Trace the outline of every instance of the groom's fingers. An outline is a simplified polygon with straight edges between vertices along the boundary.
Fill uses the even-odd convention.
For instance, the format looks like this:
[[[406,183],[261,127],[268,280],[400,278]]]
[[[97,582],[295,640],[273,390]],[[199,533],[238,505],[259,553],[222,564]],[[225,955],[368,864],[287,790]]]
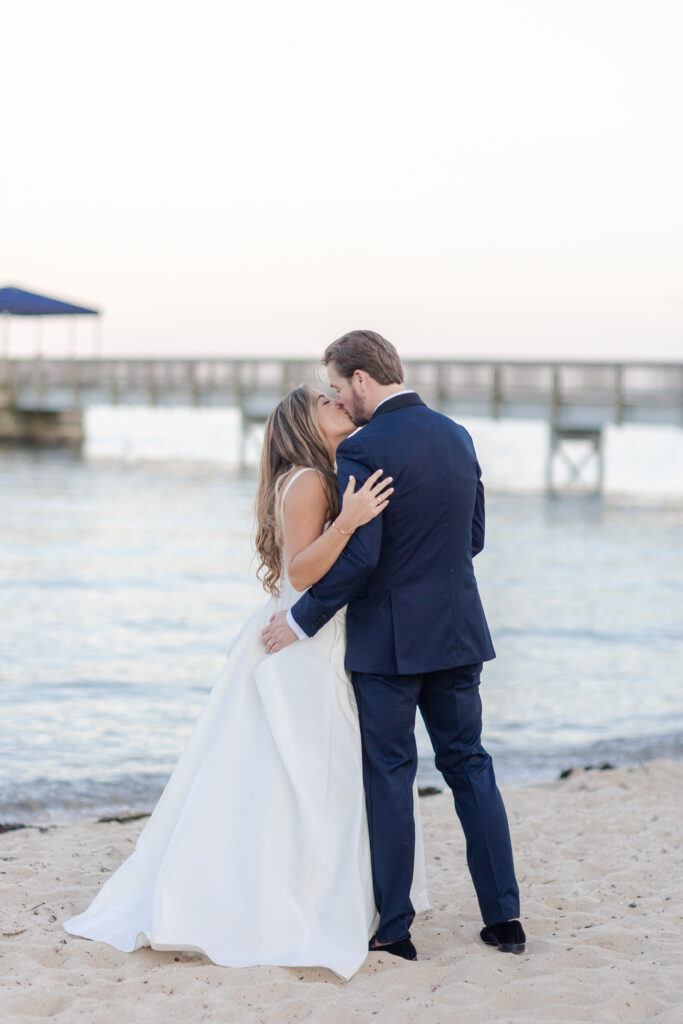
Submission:
[[[262,630],[261,635],[265,636],[266,632],[271,629],[277,613],[274,613],[270,618],[267,626]]]
[[[264,643],[275,642],[278,638],[277,632],[286,622],[286,618],[282,623],[278,623],[278,616],[283,613],[274,613],[271,617],[268,624],[261,632],[261,636]]]
[[[275,653],[279,651],[283,648],[296,641],[297,637],[288,625],[281,623],[272,628],[270,626],[261,633],[267,654]]]

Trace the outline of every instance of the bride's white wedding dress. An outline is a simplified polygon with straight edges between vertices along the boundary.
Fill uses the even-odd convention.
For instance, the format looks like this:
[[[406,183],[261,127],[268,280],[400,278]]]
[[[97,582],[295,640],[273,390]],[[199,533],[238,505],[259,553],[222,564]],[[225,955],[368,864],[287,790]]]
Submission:
[[[312,638],[292,644],[272,656],[265,655],[260,634],[273,612],[290,607],[299,595],[285,579],[279,593],[249,618],[230,646],[221,672],[180,758],[132,854],[107,881],[86,911],[63,925],[70,934],[103,941],[127,953],[145,945],[161,950],[202,952],[219,965],[326,966],[347,980],[362,966],[376,922],[363,788],[360,734],[353,688],[344,669],[345,611],[341,610]],[[416,911],[427,909],[426,876],[417,798],[415,875],[411,895]]]

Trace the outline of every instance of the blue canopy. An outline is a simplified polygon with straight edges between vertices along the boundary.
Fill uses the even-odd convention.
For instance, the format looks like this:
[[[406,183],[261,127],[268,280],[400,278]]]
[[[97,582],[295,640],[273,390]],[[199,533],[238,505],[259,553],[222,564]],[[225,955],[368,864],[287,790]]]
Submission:
[[[99,315],[99,310],[79,306],[14,287],[0,288],[0,313],[22,316],[71,315]]]

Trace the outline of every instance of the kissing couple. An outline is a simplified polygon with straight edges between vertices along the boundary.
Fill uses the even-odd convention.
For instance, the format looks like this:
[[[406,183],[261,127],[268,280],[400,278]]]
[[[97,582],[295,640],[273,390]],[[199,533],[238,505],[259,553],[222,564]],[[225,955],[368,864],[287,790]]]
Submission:
[[[410,930],[415,914],[429,907],[416,785],[415,716],[419,708],[466,837],[467,861],[484,923],[480,939],[504,952],[521,953],[525,946],[508,824],[490,757],[481,744],[480,674],[484,662],[495,657],[471,561],[484,546],[484,493],[473,443],[465,428],[429,408],[405,384],[396,347],[374,331],[345,334],[326,349],[323,359],[336,400],[303,384],[284,397],[266,423],[258,489],[256,546],[267,603],[250,617],[230,645],[222,670],[181,756],[131,856],[109,878],[86,911],[64,923],[67,931],[129,952],[140,947],[201,952],[220,965],[326,966],[345,979],[351,978],[373,949],[416,960]]]

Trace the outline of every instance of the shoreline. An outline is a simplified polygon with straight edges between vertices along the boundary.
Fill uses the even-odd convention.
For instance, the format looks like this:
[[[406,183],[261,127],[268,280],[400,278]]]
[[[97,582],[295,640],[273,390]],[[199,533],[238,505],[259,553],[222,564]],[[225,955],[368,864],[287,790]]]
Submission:
[[[107,793],[99,780],[76,780],[76,787],[81,798],[89,785],[93,787],[93,802],[74,808],[73,799],[69,802],[70,812],[59,801],[55,806],[37,807],[37,794],[30,791],[47,780],[41,779],[18,786],[15,799],[8,798],[7,789],[0,791],[7,802],[0,802],[0,833],[27,828],[43,829],[100,822],[133,820],[150,816],[170,776],[171,768],[167,773],[144,773],[118,778]],[[522,756],[515,751],[502,752],[489,744],[500,788],[516,789],[539,785],[546,785],[580,772],[620,770],[647,765],[659,760],[683,761],[683,733],[675,732],[627,740],[599,741],[589,747],[577,748],[556,759],[552,765],[535,763],[535,752],[527,752],[523,760],[532,766],[523,773],[510,767],[522,761]],[[421,796],[430,796],[447,789],[446,783],[434,765],[432,756],[419,755],[418,784]],[[59,780],[54,780],[49,787],[53,800]],[[24,818],[25,809],[31,802],[33,807]],[[123,794],[117,798],[117,790]]]
[[[463,838],[448,791],[422,799],[421,804],[432,909],[417,918],[412,933],[420,957],[415,965],[384,954],[372,954],[348,984],[321,968],[220,968],[201,955],[143,950],[130,954],[65,934],[60,922],[85,908],[108,875],[129,855],[146,819],[37,826],[0,833],[0,870],[4,872],[0,987],[7,1021],[17,1024],[55,1015],[63,1023],[117,1024],[125,1014],[136,1021],[176,1020],[343,1024],[352,1019],[438,1024],[475,1018],[479,1024],[641,1021],[676,1022],[683,996],[680,962],[683,832],[679,810],[683,761],[661,761],[626,768],[574,772],[565,780],[502,788],[508,811],[528,942],[526,954],[513,957],[485,947],[477,938],[481,923],[465,862]]]
[[[142,822],[151,817],[152,811],[135,811],[73,820],[36,822],[14,822],[0,820],[0,835],[27,829],[35,829],[42,833],[57,829],[69,828],[83,825],[106,824],[126,824],[138,821]],[[534,782],[524,781],[509,783],[504,788],[508,790],[546,785],[561,781],[581,772],[618,770],[618,766],[609,762],[593,765],[585,765],[580,768],[565,768],[555,779],[546,779]],[[417,787],[420,799],[426,799],[449,792],[447,785],[443,782],[441,786],[428,784]]]
[[[551,769],[540,769],[527,775],[510,778],[507,772],[498,770],[501,753],[492,753],[500,788],[510,790],[551,784],[583,772],[619,770],[645,766],[660,760],[683,761],[683,734],[675,733],[662,737],[647,738],[647,747],[660,749],[660,756],[650,757],[637,756],[636,750],[625,749],[623,744],[596,743],[591,763],[576,763],[576,759],[586,755],[586,750],[574,755],[570,754]],[[92,806],[81,815],[73,817],[61,816],[61,807],[45,808],[35,820],[24,820],[13,811],[3,811],[0,803],[0,835],[7,832],[33,828],[43,831],[59,827],[115,822],[122,823],[149,817],[153,810],[169,778],[169,774],[150,776],[155,782],[150,798],[143,803],[128,801],[122,797],[118,807],[115,799],[111,799],[110,805]],[[418,768],[418,788],[421,797],[430,797],[448,790],[445,782],[430,758],[427,770]],[[567,766],[559,769],[560,762]],[[128,782],[127,776],[122,782]]]

